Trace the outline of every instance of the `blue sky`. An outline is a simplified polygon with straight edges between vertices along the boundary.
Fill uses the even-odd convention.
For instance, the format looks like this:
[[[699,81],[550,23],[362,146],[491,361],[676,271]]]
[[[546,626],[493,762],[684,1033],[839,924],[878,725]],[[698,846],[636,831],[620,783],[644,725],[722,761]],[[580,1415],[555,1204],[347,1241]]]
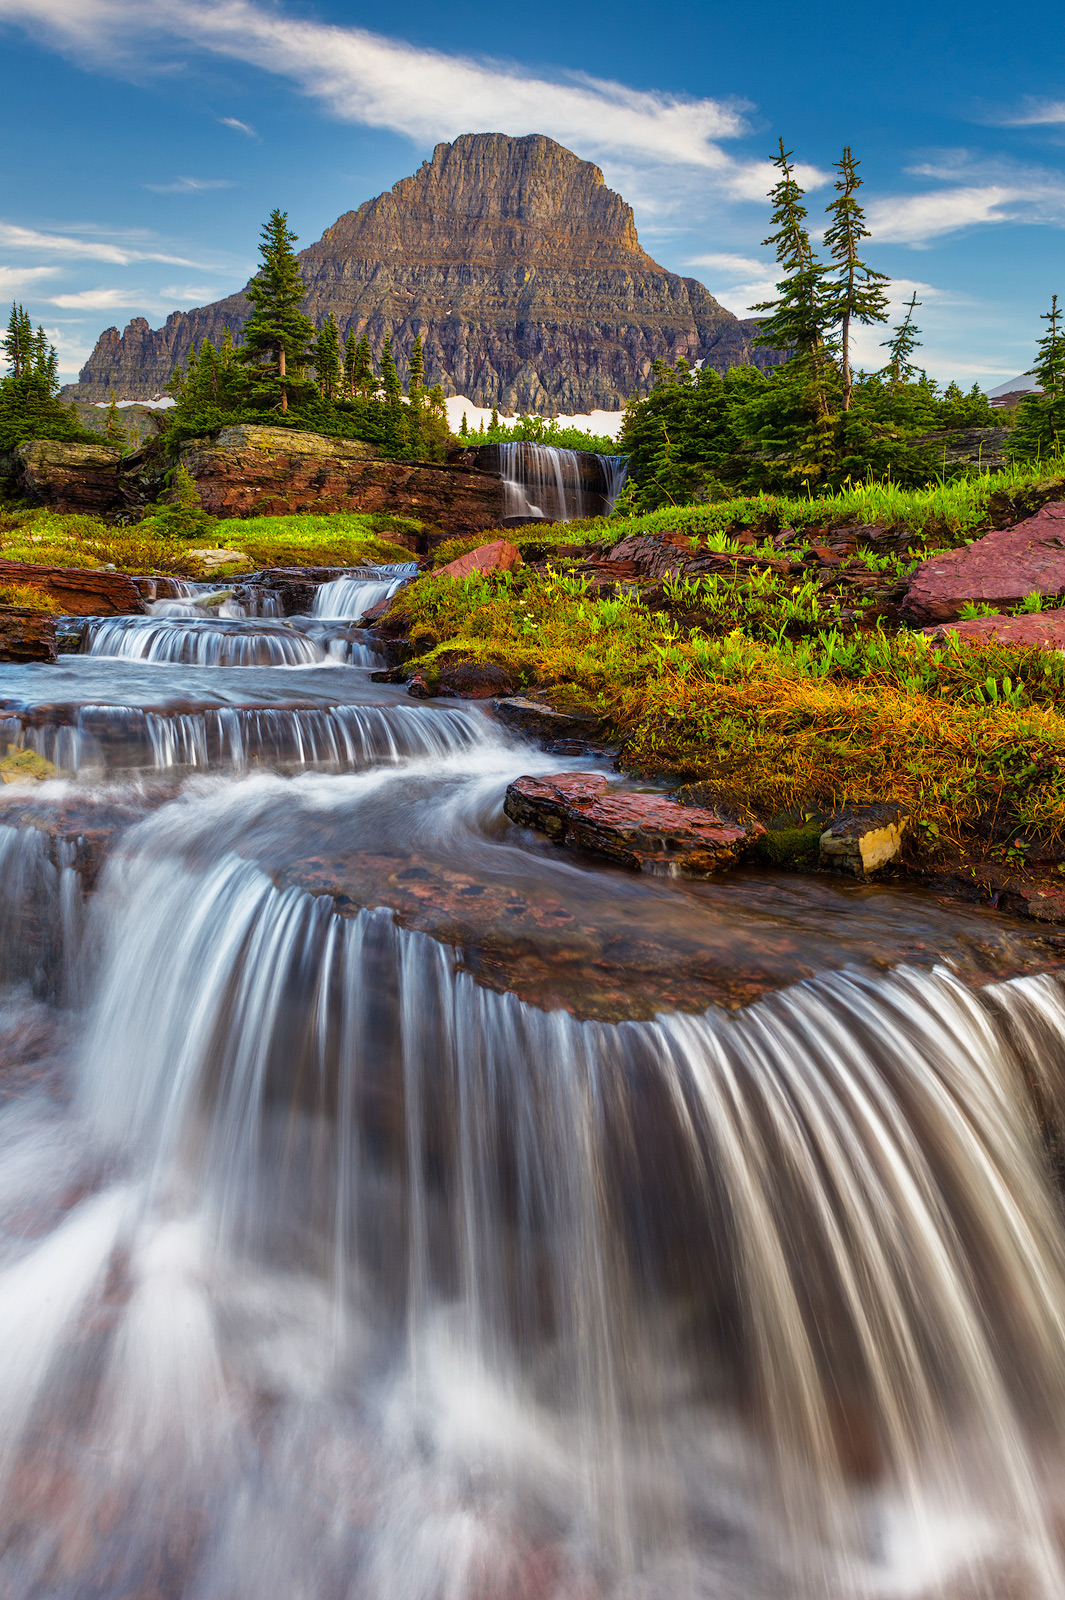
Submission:
[[[974,3],[802,6],[775,0],[744,6],[658,0],[657,6],[542,1],[536,8],[411,0],[400,9],[376,0],[0,0],[5,166],[0,204],[0,302],[20,299],[52,333],[65,375],[73,377],[102,328],[143,314],[156,327],[169,311],[211,301],[243,284],[254,266],[259,223],[278,204],[306,244],[340,215],[412,171],[437,142],[466,131],[545,132],[596,163],[634,207],[642,244],[665,266],[699,278],[737,313],[772,291],[773,263],[759,242],[767,232],[767,161],[781,133],[807,171],[811,224],[820,223],[831,163],[848,142],[860,158],[873,234],[867,257],[893,278],[899,303],[917,287],[924,362],[935,377],[991,386],[1027,368],[1051,292],[1065,292],[1065,7]],[[862,352],[868,365],[879,364],[875,331]]]

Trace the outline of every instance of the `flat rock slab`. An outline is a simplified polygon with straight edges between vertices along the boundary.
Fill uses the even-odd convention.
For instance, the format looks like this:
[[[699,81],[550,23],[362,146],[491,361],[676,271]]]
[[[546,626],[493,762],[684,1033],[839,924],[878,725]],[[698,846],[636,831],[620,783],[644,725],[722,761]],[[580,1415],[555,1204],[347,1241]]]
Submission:
[[[953,637],[961,642],[976,645],[996,644],[1002,646],[1051,650],[1065,650],[1065,607],[1044,612],[1012,617],[996,615],[926,627],[923,632],[939,641]]]
[[[132,578],[127,574],[89,569],[42,566],[31,563],[0,560],[0,581],[29,584],[53,597],[72,615],[144,614],[145,608],[140,593]]]
[[[901,609],[906,619],[929,623],[954,621],[967,602],[987,603],[1006,611],[1034,591],[1055,598],[1065,597],[1065,500],[1046,504],[1036,515],[1008,529],[994,531],[960,550],[945,552],[922,563],[912,578]]]
[[[745,825],[724,819],[710,810],[681,805],[661,795],[616,791],[603,775],[565,772],[548,778],[525,776],[508,785],[504,810],[514,822],[540,830],[558,844],[595,853],[634,870],[698,878],[707,877],[734,864],[765,831],[759,823]]]

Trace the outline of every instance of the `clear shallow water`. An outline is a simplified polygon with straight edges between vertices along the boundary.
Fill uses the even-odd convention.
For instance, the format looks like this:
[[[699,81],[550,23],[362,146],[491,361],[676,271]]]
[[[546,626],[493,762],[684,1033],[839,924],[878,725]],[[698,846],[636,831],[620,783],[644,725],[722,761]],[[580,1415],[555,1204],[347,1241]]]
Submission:
[[[1061,1439],[1065,1410],[1065,1251],[1051,1162],[1061,1109],[1065,1008],[1031,930],[904,891],[747,874],[703,886],[647,879],[564,856],[506,823],[500,804],[509,777],[573,764],[514,743],[472,704],[417,705],[353,666],[202,666],[83,656],[50,668],[0,669],[4,715],[38,734],[97,713],[177,719],[301,715],[379,727],[381,744],[330,756],[331,771],[235,773],[212,749],[192,776],[179,760],[115,784],[113,766],[0,797],[0,1531],[0,1590],[14,1596],[559,1600],[1060,1594]]]

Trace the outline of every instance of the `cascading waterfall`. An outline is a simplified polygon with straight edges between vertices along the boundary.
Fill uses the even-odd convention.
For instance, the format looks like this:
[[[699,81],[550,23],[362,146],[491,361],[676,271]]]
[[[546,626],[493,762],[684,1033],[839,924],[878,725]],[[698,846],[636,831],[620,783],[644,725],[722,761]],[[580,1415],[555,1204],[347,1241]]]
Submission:
[[[83,914],[83,892],[76,862],[76,846],[62,839],[54,844],[44,832],[32,826],[0,826],[0,987],[25,981],[36,994],[65,999],[75,993]]]
[[[79,708],[72,722],[26,724],[14,717],[0,718],[0,745],[32,750],[53,764],[59,773],[92,777],[123,771],[167,772],[180,769],[239,768],[262,764],[290,767],[320,766],[348,770],[471,749],[481,741],[483,718],[477,710],[412,706],[380,707],[339,705],[325,709],[213,708],[197,712],[165,714],[99,704]]]
[[[627,476],[628,457],[599,455],[530,442],[503,442],[490,448],[497,457],[505,493],[505,516],[511,517],[543,518],[550,521],[566,521],[607,514],[612,511]]]
[[[193,616],[169,616],[159,617],[117,617],[92,622],[85,630],[81,652],[88,655],[203,666],[308,665],[329,659],[328,648],[315,639],[280,622],[269,629],[260,624],[253,629]]]
[[[713,1595],[1001,1594],[1008,1575],[1035,1596],[1059,1595],[1063,1580],[1053,1533],[1065,1397],[1065,1274],[1059,1213],[1026,1084],[1033,1039],[1065,1046],[1065,1005],[1056,981],[1031,979],[973,994],[945,972],[829,976],[781,993],[737,1015],[668,1016],[615,1028],[536,1010],[476,986],[448,950],[371,909],[349,919],[228,852],[207,863],[171,853],[172,826],[150,818],[110,868],[95,927],[104,966],[85,1044],[75,1111],[106,1172],[52,1234],[17,1249],[0,1295],[21,1295],[17,1327],[0,1319],[0,1386],[8,1540],[0,1571],[18,1594],[60,1593],[56,1560],[79,1563],[73,1592],[116,1594],[178,1544],[187,1577],[176,1592],[280,1600],[296,1592],[410,1600],[524,1594]],[[9,1542],[26,1494],[65,1484],[46,1528]],[[80,1263],[54,1301],[50,1282],[64,1261]]]
[[[317,618],[356,622],[377,604],[390,597],[418,571],[417,563],[385,565],[352,573],[320,585],[315,596],[312,615]]]

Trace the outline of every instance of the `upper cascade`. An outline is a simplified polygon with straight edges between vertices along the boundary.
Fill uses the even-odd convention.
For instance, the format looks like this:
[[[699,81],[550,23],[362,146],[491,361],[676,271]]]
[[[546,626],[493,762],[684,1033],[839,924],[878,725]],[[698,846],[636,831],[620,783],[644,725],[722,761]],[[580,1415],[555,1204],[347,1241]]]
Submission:
[[[417,334],[423,339],[427,381],[482,406],[547,415],[621,409],[633,393],[648,391],[654,359],[701,361],[718,370],[752,360],[768,365],[766,353],[752,351],[753,324],[723,309],[700,281],[678,276],[655,263],[639,245],[631,207],[606,185],[601,169],[543,135],[481,133],[440,144],[416,173],[342,217],[300,255],[308,314],[320,327],[332,311],[342,331],[367,332],[378,360],[389,330],[402,378]],[[162,328],[153,331],[143,317],[104,332],[68,396],[80,400],[145,399],[164,391],[175,366],[206,337],[217,343],[228,326],[236,338],[251,308],[243,292],[202,308],[171,314]]]

